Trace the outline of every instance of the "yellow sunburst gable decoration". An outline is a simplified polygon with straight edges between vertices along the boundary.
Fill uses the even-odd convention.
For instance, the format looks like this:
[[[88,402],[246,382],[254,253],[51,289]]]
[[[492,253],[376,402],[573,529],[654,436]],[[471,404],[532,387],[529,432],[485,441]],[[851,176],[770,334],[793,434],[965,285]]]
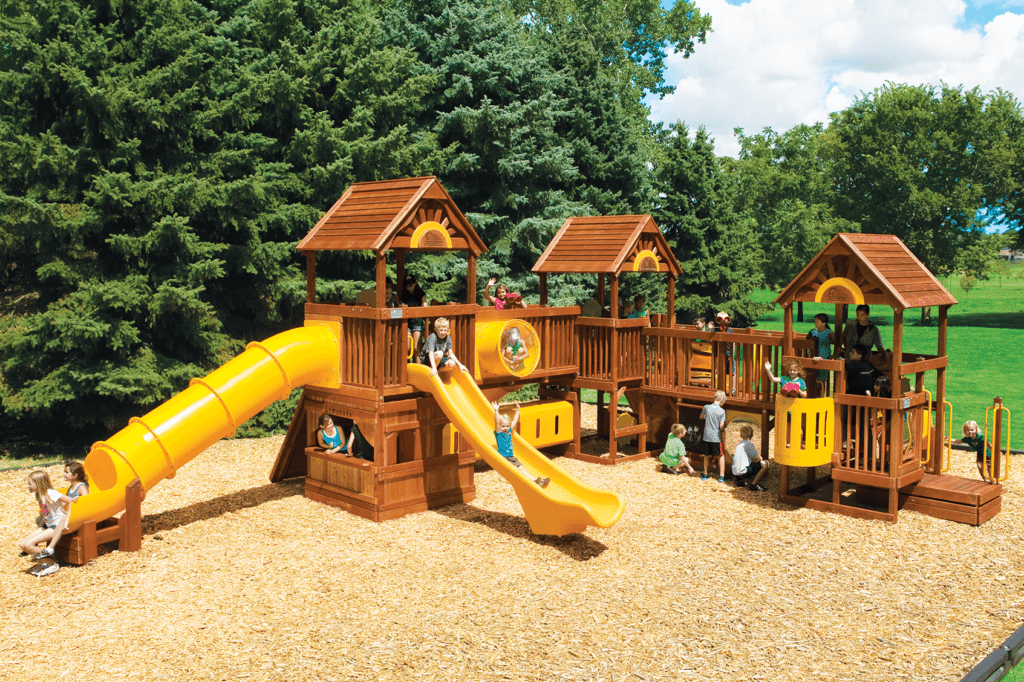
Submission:
[[[656,254],[650,250],[642,250],[637,255],[633,263],[633,272],[657,272],[659,269],[660,262]]]
[[[439,223],[432,221],[428,221],[419,225],[415,230],[411,238],[410,248],[452,248],[452,240],[446,229]]]
[[[815,297],[815,302],[821,302],[843,304],[855,303],[859,305],[865,303],[864,295],[859,286],[848,278],[836,277],[827,280],[818,287]]]

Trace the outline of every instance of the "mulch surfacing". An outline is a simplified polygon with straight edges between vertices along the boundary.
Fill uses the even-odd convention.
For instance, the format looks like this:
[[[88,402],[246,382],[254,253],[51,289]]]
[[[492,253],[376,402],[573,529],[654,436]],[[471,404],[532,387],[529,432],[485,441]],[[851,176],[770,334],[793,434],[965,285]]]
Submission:
[[[266,479],[282,438],[221,441],[150,492],[143,504],[143,546],[138,553],[107,552],[85,567],[65,566],[52,577],[32,578],[14,543],[29,531],[37,509],[24,484],[26,471],[0,472],[0,534],[4,539],[0,679],[21,680],[38,675],[116,680],[617,680],[958,680],[1024,621],[1022,477],[1014,460],[999,516],[977,528],[903,511],[897,526],[795,508],[778,502],[778,468],[764,479],[770,491],[759,494],[695,477],[659,475],[653,459],[609,467],[562,459],[557,463],[586,483],[620,492],[627,510],[616,526],[561,538],[532,536],[511,487],[486,467],[476,473],[476,500],[377,524],[304,498],[301,479],[270,485]],[[954,474],[977,476],[967,453],[954,454]]]

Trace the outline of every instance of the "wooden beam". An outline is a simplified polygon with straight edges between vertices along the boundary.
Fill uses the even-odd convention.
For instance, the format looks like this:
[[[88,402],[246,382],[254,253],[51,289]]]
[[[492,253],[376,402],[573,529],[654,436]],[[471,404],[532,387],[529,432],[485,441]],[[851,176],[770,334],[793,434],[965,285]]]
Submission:
[[[386,286],[385,284],[387,276],[386,271],[386,252],[376,254],[376,280],[375,303],[375,307],[381,309],[386,307]]]
[[[467,254],[468,260],[467,283],[467,304],[477,304],[477,257],[472,251]]]
[[[540,304],[542,306],[547,306],[548,302],[547,273],[541,272],[539,275],[539,282]]]
[[[674,326],[676,317],[675,312],[675,293],[676,279],[674,275],[670,273],[668,277],[667,306],[667,312],[669,317],[668,326],[670,328]]]
[[[610,302],[610,317],[616,320],[619,316],[619,283],[618,276],[613,273],[610,277],[611,281],[610,292],[611,301]],[[613,346],[612,352],[614,357],[615,350]]]
[[[316,258],[316,251],[306,251],[306,303],[315,303]]]

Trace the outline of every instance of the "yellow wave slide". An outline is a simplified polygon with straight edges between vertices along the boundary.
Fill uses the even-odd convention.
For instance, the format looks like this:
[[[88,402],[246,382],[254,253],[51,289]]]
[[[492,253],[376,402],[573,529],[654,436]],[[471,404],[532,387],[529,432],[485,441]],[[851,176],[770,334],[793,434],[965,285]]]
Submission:
[[[445,414],[483,459],[513,486],[533,534],[564,535],[583,531],[587,526],[610,527],[620,518],[624,510],[624,502],[616,492],[597,489],[583,484],[561,469],[517,434],[513,434],[514,453],[531,475],[525,476],[496,451],[493,408],[470,375],[457,369],[445,369],[430,377],[430,367],[410,363],[408,370],[410,384],[433,395]],[[551,484],[543,490],[532,481],[535,476],[551,477]]]

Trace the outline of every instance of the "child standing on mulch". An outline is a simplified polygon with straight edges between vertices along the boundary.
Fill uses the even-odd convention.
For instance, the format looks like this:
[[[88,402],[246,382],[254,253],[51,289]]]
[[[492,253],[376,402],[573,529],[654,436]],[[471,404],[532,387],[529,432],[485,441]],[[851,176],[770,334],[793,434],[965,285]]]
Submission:
[[[491,403],[494,408],[495,434],[498,453],[507,460],[525,477],[529,477],[521,462],[514,455],[512,435],[512,430],[519,419],[520,413],[520,408],[518,400],[515,404],[515,414],[513,419],[501,414],[499,405],[496,401]],[[542,488],[546,488],[550,483],[550,477],[538,477],[532,481]]]
[[[753,436],[753,428],[746,423],[740,426],[740,434],[742,439],[736,448],[733,455],[732,470],[738,487],[743,487],[749,480],[749,489],[755,491],[766,491],[765,487],[758,483],[768,471],[768,462],[762,459],[751,440]]]
[[[35,495],[40,511],[40,516],[37,522],[41,525],[19,543],[22,551],[34,559],[52,555],[52,549],[48,546],[40,550],[37,545],[52,540],[60,528],[61,533],[66,526],[69,507],[75,500],[54,489],[47,473],[41,469],[30,473],[27,479],[28,492]]]
[[[725,413],[723,406],[727,399],[727,394],[720,390],[716,392],[714,402],[702,408],[701,418],[705,419],[705,424],[703,436],[703,443],[705,450],[702,480],[708,480],[708,469],[711,456],[717,456],[719,461],[719,482],[725,482],[725,458],[722,443],[722,435],[726,426]]]
[[[672,425],[664,449],[659,457],[661,464],[661,470],[665,473],[676,475],[680,474],[684,465],[691,475],[697,473],[690,465],[682,439],[686,433],[686,426],[677,423]]]

